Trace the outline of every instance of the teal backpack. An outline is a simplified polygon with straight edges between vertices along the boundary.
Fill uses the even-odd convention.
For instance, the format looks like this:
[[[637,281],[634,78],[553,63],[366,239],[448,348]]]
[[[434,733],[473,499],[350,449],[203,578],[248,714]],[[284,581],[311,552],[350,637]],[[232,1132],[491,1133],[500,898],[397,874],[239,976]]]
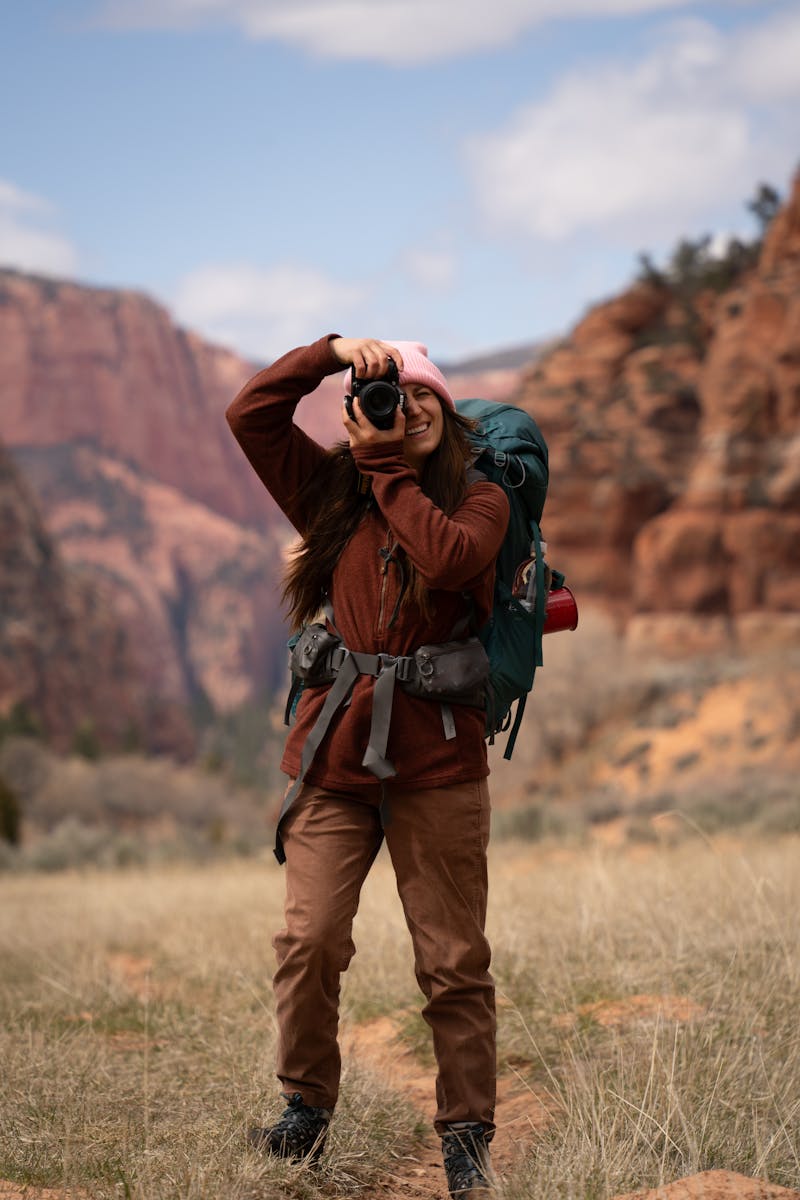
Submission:
[[[497,560],[493,609],[488,623],[477,631],[489,657],[490,669],[486,733],[493,742],[495,734],[511,727],[503,758],[511,759],[529,691],[533,686],[536,668],[542,665],[542,648],[547,588],[563,585],[563,575],[545,570],[540,525],[549,480],[548,451],[544,437],[533,418],[523,410],[510,404],[467,398],[456,403],[457,412],[479,423],[473,439],[476,452],[473,470],[504,489],[510,504],[509,526]],[[520,575],[529,562],[531,574],[527,588],[520,589]],[[512,707],[517,706],[512,725]]]

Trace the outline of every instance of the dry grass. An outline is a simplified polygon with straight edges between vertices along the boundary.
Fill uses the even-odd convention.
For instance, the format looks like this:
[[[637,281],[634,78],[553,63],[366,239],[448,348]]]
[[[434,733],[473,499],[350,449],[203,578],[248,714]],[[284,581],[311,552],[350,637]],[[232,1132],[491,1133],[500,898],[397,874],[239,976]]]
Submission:
[[[559,1114],[551,1126],[532,1132],[530,1153],[509,1185],[510,1197],[605,1197],[719,1166],[793,1186],[800,1176],[800,1036],[796,1016],[800,993],[798,841],[747,847],[700,844],[639,855],[591,853],[559,869],[551,862],[536,882],[526,872],[504,897],[509,916],[495,932],[497,981],[508,1002],[500,1028],[501,1061],[526,1062],[525,1079],[548,1087]]]
[[[527,1133],[525,1153],[503,1189],[507,1199],[607,1196],[709,1167],[725,1167],[792,1185],[800,1175],[800,961],[798,840],[787,838],[751,846],[696,844],[628,852],[542,850],[507,844],[494,849],[491,926],[501,1003],[499,1025],[500,1068],[551,1095],[552,1121]],[[260,1162],[244,1148],[244,1129],[273,1111],[270,933],[280,922],[282,874],[271,862],[246,862],[112,874],[14,875],[1,879],[0,1178],[81,1187],[93,1198],[148,1200],[338,1196],[365,1191],[420,1134],[419,1116],[362,1063],[346,1060],[343,1091],[324,1171],[315,1179],[307,1170]],[[366,887],[356,933],[359,950],[345,983],[343,1008],[348,1021],[417,1004],[407,936],[387,863],[381,857]],[[661,1004],[629,997],[681,997]]]

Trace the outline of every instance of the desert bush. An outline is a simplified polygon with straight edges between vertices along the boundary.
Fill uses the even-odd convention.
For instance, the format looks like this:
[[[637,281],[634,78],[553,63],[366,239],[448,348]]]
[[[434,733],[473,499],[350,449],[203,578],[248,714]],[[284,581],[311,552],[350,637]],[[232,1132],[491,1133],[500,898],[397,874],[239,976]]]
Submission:
[[[562,806],[540,802],[525,806],[504,810],[494,810],[492,814],[492,837],[498,840],[514,839],[534,842],[549,838],[562,840],[568,836],[581,837],[585,827],[580,815]]]
[[[255,790],[233,786],[225,774],[210,774],[201,767],[180,766],[167,759],[137,755],[109,756],[93,762],[82,756],[59,758],[34,739],[14,737],[0,742],[0,778],[5,779],[18,801],[22,839],[16,855],[4,855],[0,865],[52,870],[94,863],[101,865],[193,857],[204,860],[213,854],[247,854],[263,845],[270,834],[264,812],[269,798]]]
[[[23,815],[27,813],[34,798],[44,786],[54,766],[58,760],[39,740],[26,736],[11,736],[0,742],[0,773],[17,796]]]
[[[0,740],[9,737],[40,737],[44,734],[41,722],[29,706],[24,701],[17,701],[0,719]]]
[[[94,722],[89,718],[83,718],[75,728],[72,740],[72,753],[90,761],[97,761],[101,755],[101,745]]]
[[[20,807],[17,795],[0,774],[0,842],[5,842],[11,845],[15,845],[19,842],[20,830]]]
[[[107,849],[111,836],[109,831],[84,824],[75,817],[68,817],[58,824],[48,836],[37,841],[24,859],[25,865],[35,869],[54,871],[100,862]]]

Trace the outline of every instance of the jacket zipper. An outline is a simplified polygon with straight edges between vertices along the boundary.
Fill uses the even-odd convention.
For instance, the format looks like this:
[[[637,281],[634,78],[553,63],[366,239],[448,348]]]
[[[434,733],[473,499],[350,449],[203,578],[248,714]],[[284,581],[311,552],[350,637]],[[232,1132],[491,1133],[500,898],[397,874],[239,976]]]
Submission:
[[[397,547],[397,542],[392,543],[391,529],[387,527],[387,548],[382,548],[381,585],[380,589],[378,621],[376,635],[380,640],[384,635],[383,623],[385,618],[386,596],[388,584],[388,574],[391,557]],[[383,549],[389,552],[383,555]]]

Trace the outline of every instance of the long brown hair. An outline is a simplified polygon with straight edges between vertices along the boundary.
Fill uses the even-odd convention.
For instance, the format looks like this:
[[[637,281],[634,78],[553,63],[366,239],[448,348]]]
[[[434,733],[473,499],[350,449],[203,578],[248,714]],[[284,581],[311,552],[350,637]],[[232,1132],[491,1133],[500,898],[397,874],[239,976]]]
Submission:
[[[335,566],[345,546],[363,518],[370,502],[370,494],[359,489],[360,476],[348,444],[341,441],[328,451],[322,465],[298,490],[295,500],[305,512],[313,513],[308,530],[285,572],[282,596],[294,629],[316,618],[330,585]],[[443,403],[443,434],[438,446],[425,460],[418,481],[423,493],[449,516],[460,504],[467,492],[466,467],[473,455],[469,436],[477,425]],[[426,616],[430,614],[429,590],[412,562],[408,558],[404,562],[405,582],[402,603],[414,602]]]

